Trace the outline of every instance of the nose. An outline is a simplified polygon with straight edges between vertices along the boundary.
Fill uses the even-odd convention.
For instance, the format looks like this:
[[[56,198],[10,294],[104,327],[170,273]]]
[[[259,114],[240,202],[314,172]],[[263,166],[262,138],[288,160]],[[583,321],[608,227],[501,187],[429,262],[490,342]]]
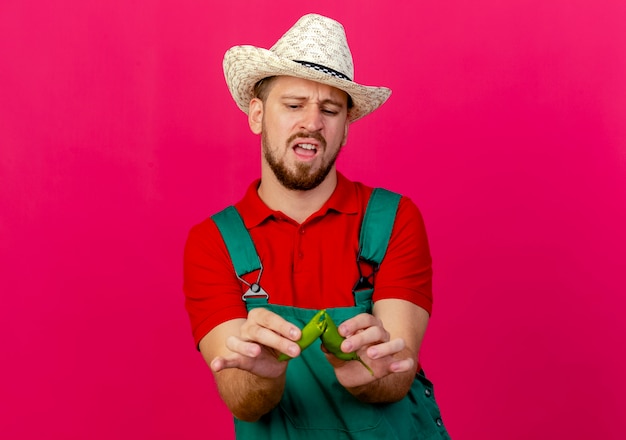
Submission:
[[[306,106],[301,122],[302,128],[310,132],[315,132],[320,130],[323,126],[323,121],[321,109],[317,106],[311,106]]]

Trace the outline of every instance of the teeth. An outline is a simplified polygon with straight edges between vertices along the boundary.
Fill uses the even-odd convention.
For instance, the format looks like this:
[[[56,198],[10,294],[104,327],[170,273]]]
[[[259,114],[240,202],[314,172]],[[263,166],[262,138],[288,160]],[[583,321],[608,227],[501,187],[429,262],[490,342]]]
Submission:
[[[314,150],[316,149],[314,145],[308,144],[298,144],[299,147],[308,150]]]

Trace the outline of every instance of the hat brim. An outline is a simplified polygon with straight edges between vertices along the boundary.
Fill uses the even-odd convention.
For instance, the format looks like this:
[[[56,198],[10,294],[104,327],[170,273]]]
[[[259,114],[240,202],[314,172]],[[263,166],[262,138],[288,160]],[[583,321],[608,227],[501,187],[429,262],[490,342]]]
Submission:
[[[249,104],[253,97],[253,89],[255,84],[262,79],[273,76],[291,76],[311,80],[337,88],[349,94],[353,102],[353,106],[349,114],[349,120],[353,122],[372,112],[382,105],[391,96],[390,88],[361,85],[349,80],[342,79],[302,65],[297,62],[279,57],[270,50],[248,45],[231,47],[225,54],[223,63],[224,73],[228,87],[235,102],[242,111],[247,114],[249,110]]]

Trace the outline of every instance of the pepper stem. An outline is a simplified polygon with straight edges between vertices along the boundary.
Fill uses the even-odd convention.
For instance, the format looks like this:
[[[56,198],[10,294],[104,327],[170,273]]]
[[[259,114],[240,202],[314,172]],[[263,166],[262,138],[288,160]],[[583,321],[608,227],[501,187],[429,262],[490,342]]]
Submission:
[[[356,359],[369,371],[372,376],[374,376],[374,373],[372,369],[359,357]]]

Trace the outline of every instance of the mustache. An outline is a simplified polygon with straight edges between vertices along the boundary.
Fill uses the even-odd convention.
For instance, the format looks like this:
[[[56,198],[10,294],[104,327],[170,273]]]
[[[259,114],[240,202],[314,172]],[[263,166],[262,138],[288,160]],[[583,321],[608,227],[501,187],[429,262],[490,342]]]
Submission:
[[[287,145],[291,144],[294,141],[299,138],[309,138],[317,140],[325,149],[327,144],[325,139],[321,133],[317,132],[298,132],[291,136],[287,140]]]

